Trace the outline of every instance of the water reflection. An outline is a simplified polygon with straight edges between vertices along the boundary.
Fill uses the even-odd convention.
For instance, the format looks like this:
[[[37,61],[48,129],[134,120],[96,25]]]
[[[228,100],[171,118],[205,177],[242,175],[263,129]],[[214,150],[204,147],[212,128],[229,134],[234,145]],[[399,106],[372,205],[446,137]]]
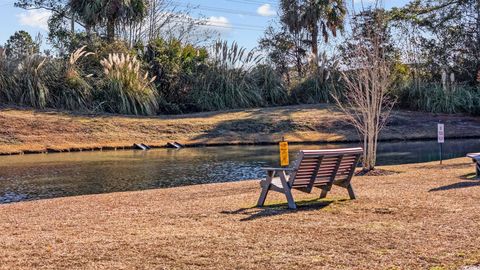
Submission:
[[[146,151],[117,151],[47,154],[0,157],[0,203],[67,196],[171,187],[206,183],[236,181],[263,177],[262,166],[277,165],[277,146],[229,146],[225,147],[191,148],[178,150],[162,149]],[[379,143],[378,165],[384,165],[438,160],[438,144],[432,141],[414,142]],[[464,156],[467,152],[480,151],[480,140],[457,140],[447,142],[444,146],[445,158]],[[293,160],[297,150],[358,146],[351,144],[331,144],[327,145],[290,145]]]

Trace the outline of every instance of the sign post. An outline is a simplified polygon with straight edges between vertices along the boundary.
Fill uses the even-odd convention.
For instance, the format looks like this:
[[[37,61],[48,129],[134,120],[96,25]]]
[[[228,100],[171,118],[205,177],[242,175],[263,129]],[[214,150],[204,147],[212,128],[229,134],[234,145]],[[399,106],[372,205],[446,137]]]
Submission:
[[[437,128],[437,135],[439,147],[440,160],[440,164],[442,164],[442,159],[443,150],[442,148],[444,141],[445,134],[444,125],[443,123],[438,123]]]
[[[279,144],[280,154],[280,166],[285,167],[289,166],[289,157],[288,146],[288,142],[285,141],[283,137],[282,136],[282,140]]]

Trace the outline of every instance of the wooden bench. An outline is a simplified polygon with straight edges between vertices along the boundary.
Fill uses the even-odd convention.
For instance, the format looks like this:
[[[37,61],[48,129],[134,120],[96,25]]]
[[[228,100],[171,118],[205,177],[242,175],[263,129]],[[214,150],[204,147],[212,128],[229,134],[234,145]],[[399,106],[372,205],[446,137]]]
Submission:
[[[267,178],[260,183],[262,188],[260,196],[258,200],[257,206],[263,206],[268,193],[271,190],[285,194],[287,199],[289,208],[296,209],[296,205],[291,192],[293,188],[307,193],[311,193],[314,187],[322,189],[320,198],[325,198],[333,185],[336,185],[347,189],[351,200],[356,198],[352,185],[350,183],[359,159],[363,152],[363,148],[347,148],[343,149],[319,150],[301,150],[292,168],[263,168],[267,173]],[[289,174],[287,178],[287,171]]]
[[[474,163],[476,163],[476,178],[479,179],[480,177],[480,153],[471,153],[467,154],[467,157],[471,158]]]

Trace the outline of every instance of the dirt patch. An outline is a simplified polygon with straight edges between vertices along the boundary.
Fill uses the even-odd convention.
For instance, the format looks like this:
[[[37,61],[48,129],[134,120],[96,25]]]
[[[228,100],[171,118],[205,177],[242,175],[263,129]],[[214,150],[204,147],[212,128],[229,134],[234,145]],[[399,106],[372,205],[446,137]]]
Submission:
[[[355,173],[355,176],[385,176],[397,174],[402,173],[398,171],[387,170],[381,169],[376,169],[374,170],[367,171],[361,170]]]

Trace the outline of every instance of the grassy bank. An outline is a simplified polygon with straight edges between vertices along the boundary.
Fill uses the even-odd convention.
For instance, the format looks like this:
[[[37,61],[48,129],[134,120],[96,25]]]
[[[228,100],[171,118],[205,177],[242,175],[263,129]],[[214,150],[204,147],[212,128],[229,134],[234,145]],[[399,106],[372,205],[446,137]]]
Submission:
[[[267,200],[269,208],[253,208],[260,190],[257,181],[201,185],[177,188],[73,197],[0,205],[0,269],[55,268],[81,269],[90,268],[100,269],[109,268],[128,269],[132,268],[159,269],[249,269],[254,268],[303,269],[457,269],[461,266],[480,264],[480,231],[477,224],[480,219],[480,182],[471,179],[474,168],[470,160],[464,158],[446,161],[444,166],[432,163],[382,167],[399,173],[391,175],[355,177],[353,181],[359,200],[348,201],[346,191],[335,187],[327,200],[317,200],[320,190],[313,194],[293,193],[298,202],[304,200],[296,211],[286,210],[282,195],[274,192]]]
[[[0,108],[0,154],[58,151],[102,149],[111,149],[129,147],[134,143],[144,143],[154,146],[163,146],[170,141],[177,141],[184,144],[197,145],[252,143],[276,143],[283,135],[289,142],[341,142],[358,140],[354,129],[344,122],[344,116],[330,105],[302,105],[294,106],[191,114],[171,116],[149,117],[134,117],[114,115],[89,115],[73,114],[55,111],[36,111],[13,108]],[[396,111],[382,135],[381,140],[392,140],[424,139],[436,137],[436,123],[441,120],[446,124],[446,137],[480,137],[480,118],[458,115],[453,116],[406,111]]]

